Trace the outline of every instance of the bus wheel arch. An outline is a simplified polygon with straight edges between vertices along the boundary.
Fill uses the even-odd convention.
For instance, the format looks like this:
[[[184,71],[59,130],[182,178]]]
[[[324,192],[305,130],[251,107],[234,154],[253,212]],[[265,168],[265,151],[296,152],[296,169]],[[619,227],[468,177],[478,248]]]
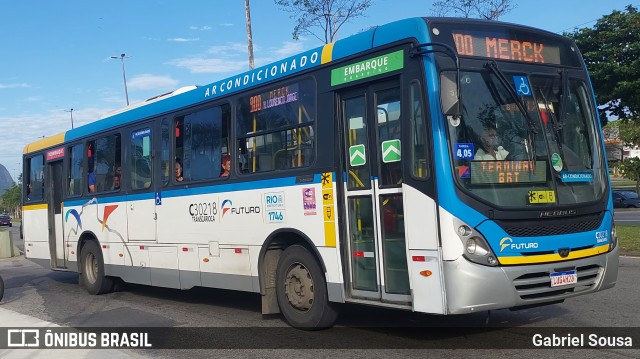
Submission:
[[[276,314],[280,313],[275,294],[276,282],[276,274],[279,257],[285,249],[291,245],[298,244],[302,245],[314,254],[316,260],[320,263],[323,272],[326,272],[326,268],[319,253],[308,236],[298,230],[290,228],[283,228],[275,231],[270,234],[265,241],[261,249],[258,260],[260,292],[262,296],[262,314]]]
[[[84,233],[80,238],[78,246],[78,268],[80,275],[80,284],[84,286],[88,293],[95,295],[107,293],[112,291],[114,287],[114,283],[112,278],[105,275],[104,258],[98,241],[93,233]]]
[[[261,249],[259,263],[260,277],[260,286],[262,297],[262,314],[269,314],[282,313],[289,324],[302,329],[319,329],[331,326],[335,321],[337,313],[328,301],[328,292],[325,274],[326,268],[319,253],[308,237],[303,233],[293,229],[282,229],[271,234]]]

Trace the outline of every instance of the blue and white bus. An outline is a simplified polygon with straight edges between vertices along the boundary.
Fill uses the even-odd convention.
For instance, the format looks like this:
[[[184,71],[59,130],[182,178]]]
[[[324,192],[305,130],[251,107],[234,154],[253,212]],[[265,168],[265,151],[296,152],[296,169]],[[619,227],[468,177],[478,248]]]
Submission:
[[[85,125],[27,145],[24,151],[23,217],[26,258],[56,270],[79,272],[81,281],[91,295],[112,292],[115,280],[186,290],[197,286],[261,293],[264,314],[281,313],[293,327],[322,329],[336,322],[336,303],[357,303],[444,315],[543,305],[613,287],[617,280],[618,251],[604,149],[592,88],[582,57],[573,41],[551,33],[507,23],[458,19],[412,18],[380,26],[347,38],[205,86],[182,89],[127,108]],[[225,161],[232,162],[229,174],[224,171]]]

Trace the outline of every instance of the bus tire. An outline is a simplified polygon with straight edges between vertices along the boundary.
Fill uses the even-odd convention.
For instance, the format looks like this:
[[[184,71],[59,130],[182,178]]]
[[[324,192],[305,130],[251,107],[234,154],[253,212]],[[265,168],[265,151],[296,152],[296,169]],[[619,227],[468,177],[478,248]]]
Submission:
[[[332,326],[337,318],[337,313],[328,300],[326,281],[320,266],[314,256],[301,245],[292,245],[283,252],[279,260],[276,274],[277,286],[276,294],[280,310],[288,323],[293,327],[306,330],[316,330]]]
[[[0,300],[2,300],[4,293],[4,282],[1,276],[0,277]]]
[[[99,247],[95,241],[89,240],[83,247],[81,253],[81,281],[88,293],[95,295],[111,292],[113,288],[113,282],[112,278],[105,276],[103,256]]]

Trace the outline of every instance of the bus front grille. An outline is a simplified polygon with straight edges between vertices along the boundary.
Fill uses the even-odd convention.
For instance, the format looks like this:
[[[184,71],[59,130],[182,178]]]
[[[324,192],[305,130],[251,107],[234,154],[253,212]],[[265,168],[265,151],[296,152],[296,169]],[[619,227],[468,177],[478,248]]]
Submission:
[[[514,287],[521,299],[528,300],[546,298],[561,298],[566,294],[575,293],[591,289],[596,285],[603,268],[599,265],[589,265],[576,268],[578,279],[577,284],[559,287],[551,287],[550,272],[548,271],[528,273],[513,280]]]
[[[574,219],[552,220],[520,221],[516,222],[512,221],[496,221],[510,236],[517,237],[527,237],[544,236],[568,234],[584,232],[595,230],[600,227],[603,219],[603,214],[575,218]]]

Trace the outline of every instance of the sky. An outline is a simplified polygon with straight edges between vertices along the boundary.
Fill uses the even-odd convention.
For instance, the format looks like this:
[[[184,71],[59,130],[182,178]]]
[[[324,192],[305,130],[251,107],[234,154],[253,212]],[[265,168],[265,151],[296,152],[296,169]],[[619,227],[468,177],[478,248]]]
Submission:
[[[103,1],[71,0],[23,0],[4,2],[0,16],[0,161],[15,179],[20,174],[23,149],[27,143],[71,129],[71,118],[75,127],[98,120],[102,115],[126,106],[121,54],[125,54],[124,63],[129,100],[131,104],[186,86],[208,84],[248,70],[244,0],[117,0]],[[629,3],[640,8],[640,0],[511,0],[517,7],[499,20],[540,28],[557,33],[585,27],[593,27],[596,20],[616,10],[622,11]],[[296,21],[272,0],[251,0],[251,18],[255,63],[256,67],[323,45],[316,37],[309,37],[293,40],[291,34]],[[339,29],[339,39],[382,24],[409,17],[432,15],[432,0],[374,0],[364,17],[356,18]]]

